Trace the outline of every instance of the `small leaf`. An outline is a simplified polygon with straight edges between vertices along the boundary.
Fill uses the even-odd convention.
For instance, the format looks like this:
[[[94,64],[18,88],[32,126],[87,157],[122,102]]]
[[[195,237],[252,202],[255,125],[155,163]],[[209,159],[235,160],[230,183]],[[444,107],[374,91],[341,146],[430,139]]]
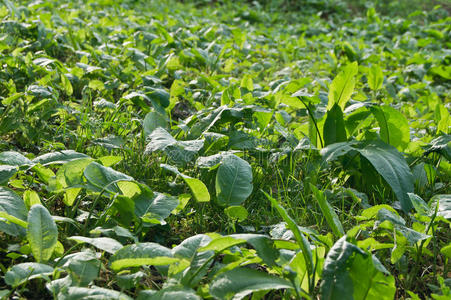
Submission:
[[[229,299],[237,300],[241,299],[254,292],[266,290],[288,289],[292,289],[293,287],[290,282],[284,279],[270,275],[266,273],[252,269],[246,268],[237,268],[225,272],[214,278],[210,284],[210,294],[217,299],[231,300]]]
[[[37,262],[44,262],[49,260],[57,244],[58,232],[57,226],[46,208],[41,205],[35,205],[29,210],[28,217],[27,238],[30,244],[31,250]]]
[[[248,212],[245,207],[239,206],[231,206],[226,208],[225,207],[224,211],[229,218],[233,220],[238,220],[236,221],[241,222],[245,220],[248,216]]]

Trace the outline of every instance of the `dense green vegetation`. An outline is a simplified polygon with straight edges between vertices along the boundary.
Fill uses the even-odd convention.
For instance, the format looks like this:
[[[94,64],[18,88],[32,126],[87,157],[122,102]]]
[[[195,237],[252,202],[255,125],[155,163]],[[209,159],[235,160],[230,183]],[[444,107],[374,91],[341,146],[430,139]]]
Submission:
[[[150,1],[78,0],[4,1],[0,5],[0,299],[315,299],[450,299],[451,295],[451,135],[450,98],[451,86],[451,19],[446,1],[424,1],[416,7],[411,1],[374,1],[375,8],[364,1],[307,0],[303,1]]]

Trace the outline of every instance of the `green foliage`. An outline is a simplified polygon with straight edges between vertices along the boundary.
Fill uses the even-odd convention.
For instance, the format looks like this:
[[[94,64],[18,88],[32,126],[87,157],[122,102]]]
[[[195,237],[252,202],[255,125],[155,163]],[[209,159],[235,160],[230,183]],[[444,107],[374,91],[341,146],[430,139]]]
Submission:
[[[449,298],[450,247],[451,179],[449,7],[444,1],[366,1],[362,0],[160,1],[103,0],[5,1],[0,2],[0,265],[0,298],[17,299],[338,299]]]

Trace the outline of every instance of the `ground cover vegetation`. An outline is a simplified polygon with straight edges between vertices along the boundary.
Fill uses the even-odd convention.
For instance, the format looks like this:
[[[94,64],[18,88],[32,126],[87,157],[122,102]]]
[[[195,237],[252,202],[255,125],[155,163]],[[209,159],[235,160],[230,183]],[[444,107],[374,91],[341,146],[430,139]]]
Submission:
[[[0,9],[0,298],[10,299],[368,299],[451,299],[451,229],[450,160],[451,20],[446,1],[423,1],[419,8],[405,1],[375,1],[373,6],[363,1],[304,0],[300,1],[158,1],[69,0],[3,1]]]

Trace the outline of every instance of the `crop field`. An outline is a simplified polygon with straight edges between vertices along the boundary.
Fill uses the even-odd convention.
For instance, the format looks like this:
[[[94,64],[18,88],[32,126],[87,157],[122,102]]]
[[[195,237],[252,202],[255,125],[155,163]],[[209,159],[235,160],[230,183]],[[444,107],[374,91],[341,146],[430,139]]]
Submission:
[[[235,1],[85,0],[1,0],[0,13],[0,299],[167,299],[172,300],[237,299],[369,299],[451,299],[451,6],[448,1],[282,0]]]

